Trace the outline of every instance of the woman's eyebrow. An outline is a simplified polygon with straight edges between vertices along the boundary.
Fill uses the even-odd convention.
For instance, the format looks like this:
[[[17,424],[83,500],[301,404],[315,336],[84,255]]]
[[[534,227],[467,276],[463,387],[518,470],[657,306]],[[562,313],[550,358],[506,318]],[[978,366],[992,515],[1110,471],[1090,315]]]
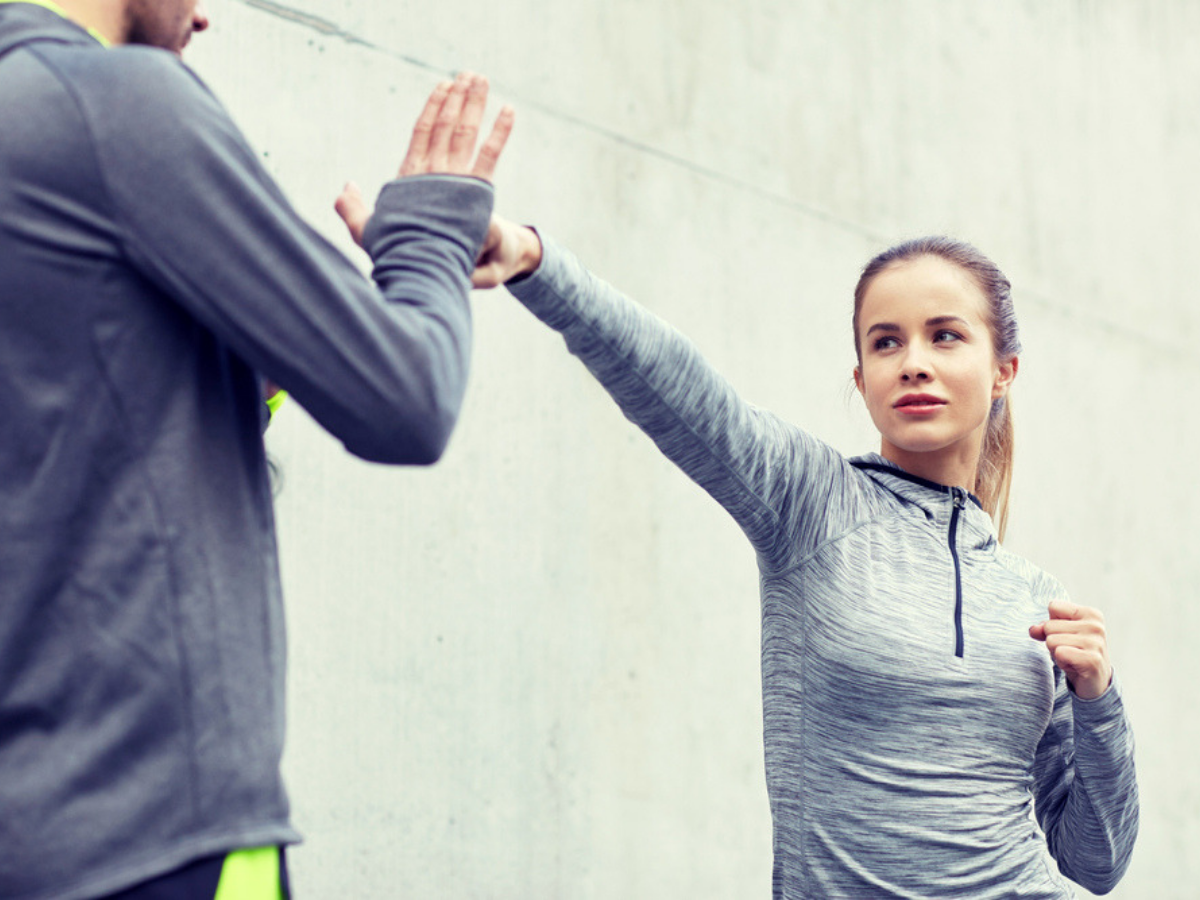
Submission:
[[[960,316],[954,315],[943,315],[927,319],[925,323],[926,327],[935,327],[951,323],[969,326],[969,322]],[[869,327],[866,334],[869,335],[876,331],[891,332],[898,332],[902,330],[899,325],[892,323],[885,322],[873,324]]]
[[[868,328],[866,334],[869,335],[876,331],[880,331],[897,332],[901,330],[898,325],[890,323],[876,323]]]

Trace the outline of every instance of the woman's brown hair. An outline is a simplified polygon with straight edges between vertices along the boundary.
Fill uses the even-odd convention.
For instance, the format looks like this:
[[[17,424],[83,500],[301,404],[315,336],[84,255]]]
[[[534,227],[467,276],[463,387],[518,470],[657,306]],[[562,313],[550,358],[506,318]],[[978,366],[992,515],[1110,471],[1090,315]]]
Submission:
[[[939,257],[959,267],[971,276],[986,298],[988,306],[988,320],[995,358],[1004,363],[1021,353],[1018,328],[1012,301],[1010,282],[991,260],[970,244],[942,236],[931,236],[904,242],[877,255],[866,265],[855,288],[853,321],[856,352],[861,367],[861,348],[859,344],[859,317],[866,291],[875,277],[892,265],[926,255]],[[1013,463],[1014,432],[1010,398],[1002,397],[992,403],[975,479],[974,493],[995,521],[1000,540],[1004,538],[1007,522]]]

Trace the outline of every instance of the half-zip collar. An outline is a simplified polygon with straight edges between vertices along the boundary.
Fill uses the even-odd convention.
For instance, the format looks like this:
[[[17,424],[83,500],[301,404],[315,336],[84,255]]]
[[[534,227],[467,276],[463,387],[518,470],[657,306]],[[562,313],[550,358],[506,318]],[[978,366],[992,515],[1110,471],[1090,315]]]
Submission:
[[[971,496],[961,488],[950,487],[952,508],[948,534],[948,544],[954,568],[955,600],[954,610],[955,640],[955,656],[962,659],[965,651],[965,643],[963,625],[963,593],[961,563],[958,548],[958,529],[961,511],[966,507],[965,496]]]
[[[973,494],[962,488],[949,486],[909,473],[878,454],[868,454],[850,459],[850,465],[861,470],[883,473],[924,488],[942,496],[953,495],[958,492],[980,509],[983,509],[981,501]],[[894,492],[911,500],[917,495],[894,489]]]
[[[880,455],[871,453],[849,459],[849,463],[879,485],[905,502],[916,506],[930,519],[946,523],[951,513],[951,503],[957,490],[963,498],[959,527],[965,541],[964,548],[981,549],[997,541],[995,528],[990,516],[984,511],[981,501],[973,494],[961,488],[948,486],[908,473]]]
[[[960,487],[943,485],[906,472],[877,454],[850,459],[851,465],[867,474],[894,494],[922,509],[931,521],[945,523],[945,540],[953,571],[954,588],[953,619],[955,638],[954,654],[958,659],[965,656],[965,639],[963,623],[964,596],[963,591],[961,550],[964,532],[969,534],[968,549],[982,549],[995,542],[995,533],[991,522],[977,497]]]

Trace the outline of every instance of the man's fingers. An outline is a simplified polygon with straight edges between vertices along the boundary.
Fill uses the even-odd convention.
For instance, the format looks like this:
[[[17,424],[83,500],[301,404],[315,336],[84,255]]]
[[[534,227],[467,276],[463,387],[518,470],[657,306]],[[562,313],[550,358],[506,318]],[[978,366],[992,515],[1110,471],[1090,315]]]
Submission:
[[[363,233],[372,211],[363,198],[359,187],[353,182],[349,182],[345,187],[335,202],[335,209],[346,225],[353,239],[361,246]]]
[[[491,181],[502,152],[512,131],[515,119],[515,110],[506,104],[499,113],[488,138],[480,149],[474,167],[471,172],[472,176]]]
[[[487,139],[475,157],[475,148],[480,134],[489,92],[488,81],[484,76],[469,72],[461,72],[453,82],[445,81],[438,85],[430,96],[414,127],[408,150],[399,172],[400,177],[424,174],[470,175],[490,181],[512,129],[515,114],[511,106],[505,106],[498,116]]]
[[[449,148],[449,164],[455,172],[465,172],[471,161],[487,102],[489,85],[486,77],[479,75],[472,75],[469,81],[459,119],[451,134]]]
[[[410,144],[399,173],[400,177],[425,173],[431,138],[444,104],[454,84],[448,80],[438,84],[429,97],[414,127]]]
[[[475,77],[472,73],[464,72],[458,75],[445,99],[437,116],[428,143],[427,165],[424,171],[437,173],[449,171],[451,138],[459,122],[468,89]]]

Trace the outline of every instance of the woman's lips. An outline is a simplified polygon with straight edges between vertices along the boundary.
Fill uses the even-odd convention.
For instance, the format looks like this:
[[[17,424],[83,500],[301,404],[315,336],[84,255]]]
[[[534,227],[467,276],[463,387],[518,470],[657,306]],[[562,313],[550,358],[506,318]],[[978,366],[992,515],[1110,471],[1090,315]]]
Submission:
[[[935,412],[945,405],[945,401],[931,395],[906,395],[894,404],[894,408],[899,412],[906,415],[927,415]]]

